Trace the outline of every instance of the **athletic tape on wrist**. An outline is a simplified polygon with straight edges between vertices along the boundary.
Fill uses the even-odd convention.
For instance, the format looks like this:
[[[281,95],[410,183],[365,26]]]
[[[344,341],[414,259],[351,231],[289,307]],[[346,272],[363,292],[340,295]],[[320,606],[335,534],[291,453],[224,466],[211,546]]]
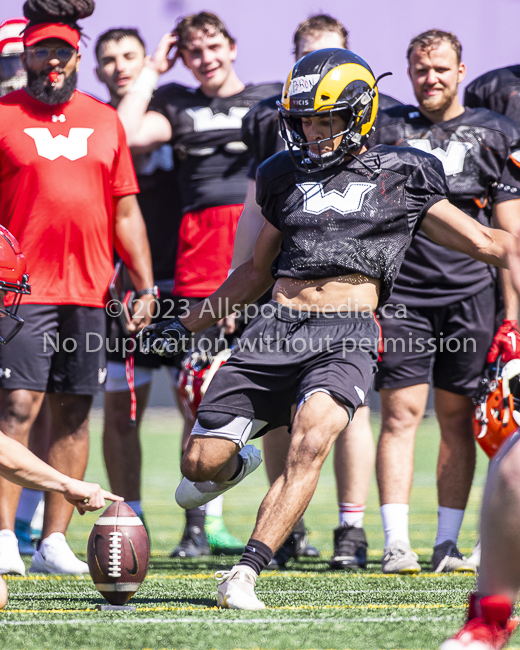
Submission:
[[[139,93],[148,100],[150,100],[156,87],[160,75],[155,71],[148,67],[144,67],[132,87],[129,92],[137,92]]]

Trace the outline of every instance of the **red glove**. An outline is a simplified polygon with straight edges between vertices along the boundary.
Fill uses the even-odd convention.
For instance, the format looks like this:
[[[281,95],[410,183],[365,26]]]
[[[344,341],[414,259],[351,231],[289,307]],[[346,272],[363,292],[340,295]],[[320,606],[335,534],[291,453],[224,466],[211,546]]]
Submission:
[[[487,356],[487,363],[494,363],[500,354],[504,363],[516,358],[520,358],[520,331],[518,322],[515,320],[503,320],[503,321],[496,334]]]

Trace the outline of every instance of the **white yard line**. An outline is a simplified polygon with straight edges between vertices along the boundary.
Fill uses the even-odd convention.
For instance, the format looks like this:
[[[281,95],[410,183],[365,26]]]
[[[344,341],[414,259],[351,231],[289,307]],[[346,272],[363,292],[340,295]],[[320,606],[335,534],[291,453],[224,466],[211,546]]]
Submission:
[[[245,619],[202,619],[196,616],[180,618],[142,618],[108,619],[104,617],[94,618],[90,615],[88,618],[50,621],[39,620],[27,621],[0,621],[0,628],[11,626],[32,626],[43,625],[47,626],[78,625],[86,624],[92,625],[98,622],[107,622],[111,624],[126,624],[130,625],[155,623],[160,625],[171,624],[191,624],[212,626],[216,624],[227,625],[271,625],[292,623],[293,624],[307,624],[311,623],[317,625],[345,623],[345,624],[360,623],[377,623],[432,622],[442,619],[444,621],[461,618],[457,613],[434,616],[420,617],[416,616],[406,617],[367,617],[338,619],[332,617],[323,619],[307,618],[287,618],[269,619],[265,618]]]

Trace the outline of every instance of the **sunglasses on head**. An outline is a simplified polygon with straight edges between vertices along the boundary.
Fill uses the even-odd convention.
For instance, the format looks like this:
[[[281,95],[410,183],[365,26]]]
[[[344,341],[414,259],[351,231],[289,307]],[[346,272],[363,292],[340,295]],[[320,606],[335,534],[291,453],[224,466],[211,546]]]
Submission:
[[[27,49],[33,57],[40,62],[56,58],[62,63],[67,63],[77,51],[74,48],[68,47],[51,48],[47,47],[32,47]]]

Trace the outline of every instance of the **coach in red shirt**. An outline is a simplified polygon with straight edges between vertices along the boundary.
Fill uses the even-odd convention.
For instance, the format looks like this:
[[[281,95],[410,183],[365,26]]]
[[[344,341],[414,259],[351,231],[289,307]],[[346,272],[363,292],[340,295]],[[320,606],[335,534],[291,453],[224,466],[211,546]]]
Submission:
[[[93,13],[94,2],[63,3],[58,17],[45,12],[45,0],[27,0],[23,10],[30,23],[24,34],[24,62],[28,75],[28,86],[0,99],[0,222],[18,238],[25,252],[33,291],[19,311],[27,323],[12,345],[0,350],[0,430],[27,446],[30,428],[38,413],[45,393],[49,393],[52,429],[48,463],[75,478],[83,478],[88,458],[88,417],[93,397],[105,380],[105,297],[113,269],[112,258],[114,245],[129,268],[136,290],[141,293],[141,308],[130,327],[135,331],[150,320],[147,311],[153,295],[153,279],[146,229],[135,198],[138,188],[130,155],[116,111],[75,89],[79,59],[80,31],[75,21]],[[73,510],[61,495],[53,494],[47,497],[41,543],[35,554],[31,571],[50,573],[85,573],[89,567],[75,557],[64,538]],[[13,529],[20,489],[0,478],[0,573],[25,573]]]

